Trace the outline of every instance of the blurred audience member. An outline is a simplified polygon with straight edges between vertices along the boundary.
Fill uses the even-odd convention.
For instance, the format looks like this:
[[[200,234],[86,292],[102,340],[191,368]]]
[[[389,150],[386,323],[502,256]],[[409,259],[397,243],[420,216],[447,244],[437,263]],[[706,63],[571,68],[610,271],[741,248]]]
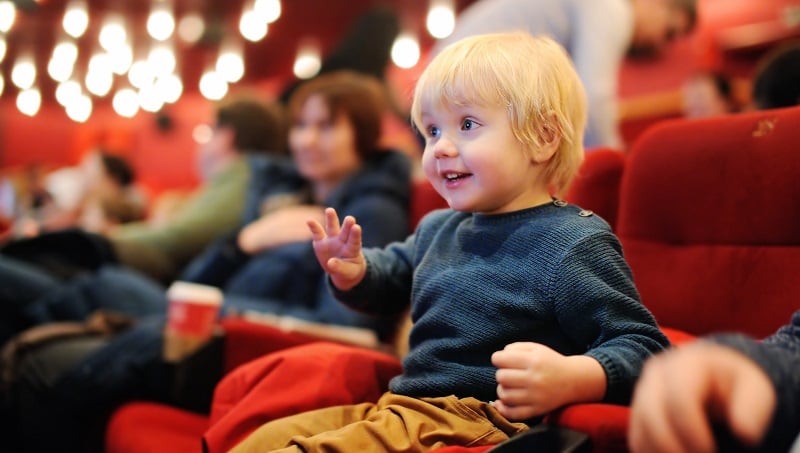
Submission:
[[[145,216],[147,200],[135,185],[135,173],[129,161],[117,153],[100,148],[87,152],[78,165],[60,168],[45,174],[36,166],[29,168],[27,188],[18,195],[18,217],[15,227],[16,236],[32,237],[42,233],[81,225],[84,210],[89,206],[91,211],[97,211],[98,200],[102,200],[99,212],[109,223],[118,224],[142,220]]]
[[[20,241],[13,241],[3,247],[2,254],[22,259],[41,266],[61,277],[69,277],[86,270],[93,270],[108,262],[118,263],[132,268],[164,283],[172,281],[188,262],[196,256],[218,236],[235,228],[243,215],[246,189],[252,175],[248,155],[286,155],[286,128],[283,108],[275,102],[264,102],[253,96],[230,97],[217,105],[211,138],[197,147],[196,164],[202,183],[175,207],[174,213],[157,223],[146,220],[122,223],[130,213],[129,206],[109,200],[111,183],[104,177],[87,192],[86,199],[93,198],[89,211],[74,221],[86,229],[71,229]],[[112,171],[122,182],[128,175],[118,162],[112,160]],[[91,158],[85,162],[88,176],[98,171]],[[93,247],[75,250],[76,236]],[[102,254],[92,253],[97,250],[104,250]]]
[[[187,263],[196,256],[218,236],[236,227],[243,213],[246,190],[251,174],[246,157],[249,154],[286,154],[286,127],[283,109],[277,103],[260,101],[257,97],[241,95],[227,99],[216,107],[212,136],[209,141],[198,145],[196,161],[202,184],[184,201],[180,203],[177,211],[167,220],[158,224],[144,222],[124,225],[113,229],[108,236],[119,261],[163,282],[173,280]]]
[[[278,335],[288,323],[301,326],[312,325],[358,327],[374,334],[375,342],[391,338],[397,318],[365,315],[338,302],[327,287],[327,278],[317,262],[306,223],[309,217],[323,219],[322,210],[328,205],[357,218],[367,229],[362,238],[364,246],[382,246],[405,239],[409,231],[410,163],[404,154],[379,147],[385,99],[378,80],[348,71],[327,73],[300,86],[292,95],[288,105],[290,124],[288,137],[293,159],[260,159],[251,182],[241,229],[222,236],[188,266],[180,279],[221,287],[225,294],[221,316],[247,316],[275,324]],[[0,288],[0,307],[5,310],[0,318],[0,334],[54,321],[72,320],[99,308],[119,310],[140,317],[135,326],[111,339],[101,339],[91,344],[52,341],[28,356],[10,404],[2,414],[15,422],[27,451],[81,451],[81,438],[118,403],[134,396],[169,401],[170,383],[163,374],[162,341],[167,302],[164,288],[131,272],[121,272],[113,266],[105,266],[95,274],[63,285],[47,281],[0,256],[0,279],[15,279],[16,296],[2,297],[12,289]],[[153,316],[140,316],[146,308]]]
[[[690,77],[682,86],[684,116],[691,118],[714,116],[740,111],[740,107],[735,95],[731,78],[719,72],[700,72]]]
[[[589,105],[587,130],[584,140],[585,147],[607,146],[617,149],[623,149],[617,122],[617,83],[620,66],[626,55],[647,56],[657,54],[673,40],[690,32],[695,25],[697,9],[695,0],[477,0],[458,15],[455,32],[434,47],[432,55],[437,54],[444,46],[470,35],[501,31],[522,30],[535,35],[547,34],[565,47],[570,55],[585,87]]]

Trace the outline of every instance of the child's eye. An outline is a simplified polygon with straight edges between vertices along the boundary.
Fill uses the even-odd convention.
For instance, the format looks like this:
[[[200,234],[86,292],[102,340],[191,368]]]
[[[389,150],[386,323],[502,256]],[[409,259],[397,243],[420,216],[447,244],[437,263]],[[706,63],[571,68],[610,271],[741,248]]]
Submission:
[[[440,130],[438,127],[434,126],[430,126],[427,128],[428,136],[431,137],[436,137],[440,134]]]
[[[474,120],[470,119],[464,119],[462,123],[462,130],[471,130],[478,126],[477,124]]]

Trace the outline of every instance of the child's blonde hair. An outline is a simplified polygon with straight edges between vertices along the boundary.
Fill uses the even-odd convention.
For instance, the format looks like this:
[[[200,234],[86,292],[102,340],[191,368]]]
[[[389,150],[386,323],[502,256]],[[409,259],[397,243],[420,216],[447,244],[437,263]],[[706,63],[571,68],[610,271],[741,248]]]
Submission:
[[[524,32],[508,32],[472,36],[449,45],[431,61],[418,80],[414,93],[411,115],[416,127],[422,131],[421,116],[422,105],[452,104],[457,105],[501,106],[507,109],[512,132],[528,149],[540,148],[554,133],[561,138],[558,148],[546,165],[545,174],[555,193],[563,193],[577,172],[584,156],[583,137],[586,120],[586,97],[583,87],[567,53],[559,44],[547,37],[536,37]]]

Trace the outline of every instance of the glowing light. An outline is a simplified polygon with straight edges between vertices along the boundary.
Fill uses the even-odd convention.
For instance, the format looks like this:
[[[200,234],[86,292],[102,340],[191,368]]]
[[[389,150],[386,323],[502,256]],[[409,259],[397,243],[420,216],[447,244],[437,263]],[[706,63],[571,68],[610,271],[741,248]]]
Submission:
[[[138,96],[134,90],[130,88],[123,88],[116,92],[112,99],[112,106],[115,112],[119,115],[128,118],[135,116],[139,109]]]
[[[145,86],[152,84],[156,76],[155,72],[147,61],[140,60],[133,63],[128,73],[128,78],[132,86],[140,89]]]
[[[391,57],[394,64],[401,68],[407,69],[415,66],[419,60],[420,56],[420,51],[419,44],[415,36],[408,33],[403,33],[398,36],[392,46],[391,53]]]
[[[57,100],[62,106],[66,106],[70,104],[82,94],[80,84],[75,80],[72,79],[61,83],[57,86],[55,94]]]
[[[74,121],[81,123],[85,122],[91,115],[93,108],[92,100],[84,94],[80,94],[66,106],[66,112],[68,117]]]
[[[175,29],[175,19],[168,5],[163,3],[159,3],[154,5],[152,10],[148,18],[146,26],[148,32],[151,37],[159,41],[164,41],[171,37]]]
[[[213,129],[207,124],[199,124],[193,128],[192,133],[192,137],[196,143],[200,144],[204,144],[209,142],[213,135]]]
[[[438,39],[445,38],[451,34],[455,27],[455,14],[452,3],[440,1],[436,4],[432,5],[427,14],[426,25],[428,32],[434,37]]]
[[[280,0],[255,0],[253,10],[261,19],[267,23],[273,23],[281,16],[282,8]]]
[[[16,101],[16,105],[19,111],[24,114],[30,116],[35,116],[39,111],[41,104],[41,94],[37,88],[30,88],[19,92]]]
[[[5,33],[9,31],[13,25],[16,17],[16,8],[13,2],[6,0],[2,0],[0,3],[0,32]]]
[[[157,77],[169,74],[175,70],[176,64],[176,58],[173,49],[167,45],[158,45],[152,49],[149,53],[147,62]]]
[[[20,89],[24,90],[31,88],[36,78],[37,72],[31,56],[20,56],[17,60],[12,69],[11,78],[12,82]]]
[[[183,91],[183,86],[182,82],[178,76],[174,74],[170,74],[166,76],[157,78],[153,85],[158,93],[159,97],[167,103],[174,103],[179,99]]]
[[[87,6],[86,2],[81,0],[71,0],[66,8],[62,22],[62,27],[67,34],[74,38],[78,38],[82,36],[88,28],[89,18]]]
[[[256,42],[259,41],[265,37],[268,31],[268,24],[257,15],[254,10],[250,9],[243,12],[239,24],[239,28],[240,32],[244,38],[252,42]]]
[[[319,51],[316,46],[307,45],[300,48],[293,66],[293,71],[296,76],[301,79],[307,79],[312,77],[318,73],[321,67],[321,59]]]
[[[223,77],[214,71],[207,71],[201,78],[199,84],[199,88],[202,95],[209,100],[221,100],[227,93],[228,89],[228,85]]]
[[[205,31],[205,23],[201,15],[197,13],[189,13],[182,18],[179,22],[177,32],[179,37],[184,41],[188,43],[195,43],[200,39]]]
[[[98,38],[102,48],[109,52],[126,45],[127,39],[127,34],[123,20],[121,16],[117,14],[111,14],[106,19],[100,31]]]
[[[242,57],[237,51],[232,50],[221,53],[218,58],[216,64],[216,70],[228,83],[234,83],[240,80],[244,74],[244,62]]]

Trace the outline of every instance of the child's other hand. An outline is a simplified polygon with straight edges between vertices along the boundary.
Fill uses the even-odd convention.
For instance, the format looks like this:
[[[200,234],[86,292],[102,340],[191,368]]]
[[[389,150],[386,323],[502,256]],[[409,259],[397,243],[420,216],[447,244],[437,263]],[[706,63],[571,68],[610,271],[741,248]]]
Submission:
[[[363,278],[366,272],[366,262],[362,253],[361,228],[352,216],[346,216],[340,227],[337,212],[332,208],[326,208],[325,213],[325,227],[315,220],[309,220],[308,225],[313,237],[313,247],[317,258],[325,271],[329,274],[334,285],[341,290],[347,290],[357,285]]]
[[[494,405],[503,416],[511,420],[523,420],[546,413],[560,406],[562,401],[559,395],[564,383],[562,367],[565,357],[547,346],[536,343],[513,343],[492,355],[492,363],[499,368],[496,374],[498,399]]]
[[[495,352],[492,356],[492,363],[499,368],[496,374],[498,399],[494,404],[502,415],[511,420],[522,420],[545,414],[568,403],[598,401],[603,399],[606,386],[605,372],[599,362],[592,357],[581,355],[565,356],[544,345],[530,342],[508,344],[503,350]]]

